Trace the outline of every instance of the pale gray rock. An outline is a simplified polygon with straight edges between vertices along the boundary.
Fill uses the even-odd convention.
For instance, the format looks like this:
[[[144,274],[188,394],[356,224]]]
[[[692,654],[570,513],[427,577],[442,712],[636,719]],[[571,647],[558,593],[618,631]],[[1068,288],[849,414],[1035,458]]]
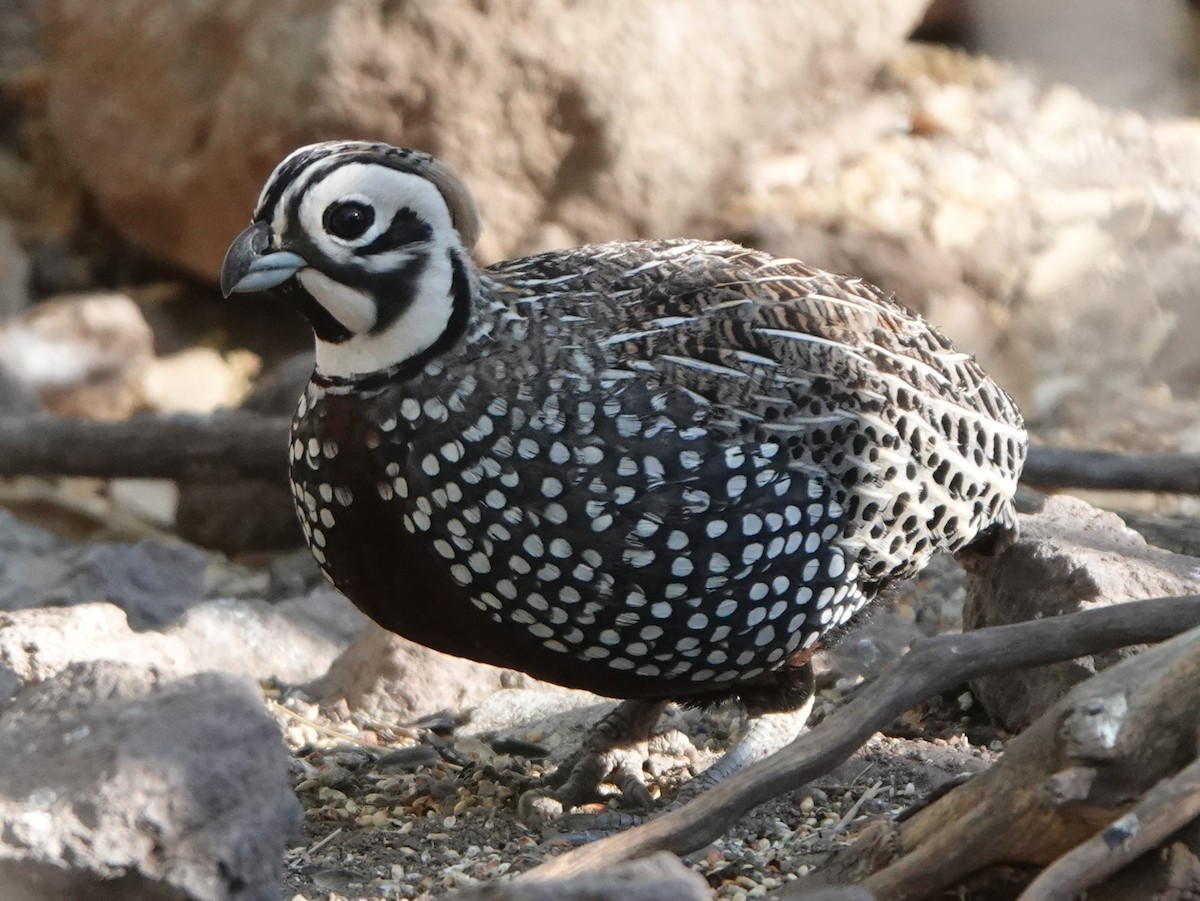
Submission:
[[[229,239],[243,227],[264,178],[287,151],[316,139],[368,137],[435,152],[459,172],[476,193],[486,223],[483,257],[502,257],[558,243],[676,234],[735,184],[739,161],[750,148],[784,135],[816,106],[836,104],[846,88],[860,87],[918,21],[928,0],[754,0],[732,8],[720,0],[650,0],[639,4],[449,0],[437,3],[372,4],[349,0],[265,4],[244,0],[175,5],[167,16],[158,0],[52,0],[45,7],[49,119],[63,149],[108,221],[143,248],[214,280]]]
[[[107,419],[125,418],[138,409],[142,402],[142,377],[154,358],[154,336],[137,303],[122,293],[93,291],[47,299],[0,324],[0,363],[15,373],[36,392],[47,409],[59,415]]]
[[[53,678],[22,693],[0,721],[0,879],[4,897],[16,901],[57,901],[62,898],[115,899],[139,898],[178,901],[255,901],[278,898],[282,854],[302,815],[287,777],[287,758],[276,725],[265,712],[258,687],[246,678],[208,672],[173,680],[151,670],[112,662],[75,664]]]
[[[63,606],[106,601],[123,608],[133,629],[158,628],[179,619],[188,609],[232,587],[251,591],[266,580],[235,572],[226,561],[183,542],[148,539],[131,543],[63,543],[43,532],[10,516],[0,517],[0,610]]]
[[[1200,559],[1176,554],[1151,546],[1117,517],[1069,496],[1050,497],[1040,514],[1022,517],[1022,535],[1016,543],[969,580],[964,612],[964,629],[974,629],[1065,614],[1137,600],[1200,593]],[[1124,649],[973,681],[972,688],[990,715],[1006,728],[1014,731],[1024,728],[1058,700],[1073,686],[1137,651]]]
[[[461,711],[478,705],[501,688],[536,686],[542,694],[567,693],[572,696],[583,696],[594,700],[594,696],[542,683],[523,674],[439,653],[371,624],[364,629],[356,640],[309,689],[310,694],[330,704],[343,700],[350,709],[382,722],[409,722],[439,711]]]
[[[647,857],[622,863],[599,872],[592,872],[566,878],[544,881],[497,881],[448,895],[449,901],[602,901],[619,898],[623,901],[706,901],[712,897],[712,890],[698,874],[689,870],[679,859],[666,852],[659,852]],[[845,901],[860,901],[848,896]]]
[[[328,589],[278,604],[227,599],[206,602],[190,608],[179,621],[160,631],[134,631],[122,609],[105,603],[22,610],[0,615],[0,710],[3,706],[3,689],[30,685],[50,678],[76,661],[121,661],[178,676],[217,669],[258,679],[276,678],[289,683],[306,682],[324,673],[361,627],[365,619],[343,597]]]
[[[1030,71],[940,48],[911,45],[892,56],[867,97],[813,118],[751,166],[750,188],[728,207],[726,230],[772,250],[870,279],[928,317],[962,349],[975,354],[1047,439],[1078,446],[1165,450],[1172,435],[1188,450],[1182,433],[1196,424],[1200,395],[1194,337],[1200,318],[1193,287],[1200,278],[1200,171],[1192,163],[1200,153],[1200,127],[1194,119],[1157,119],[1098,104],[1073,88],[1040,81]],[[1058,4],[1039,6],[1047,18],[1057,15]]]
[[[11,415],[33,414],[44,412],[43,405],[35,390],[8,366],[0,363],[0,414]]]

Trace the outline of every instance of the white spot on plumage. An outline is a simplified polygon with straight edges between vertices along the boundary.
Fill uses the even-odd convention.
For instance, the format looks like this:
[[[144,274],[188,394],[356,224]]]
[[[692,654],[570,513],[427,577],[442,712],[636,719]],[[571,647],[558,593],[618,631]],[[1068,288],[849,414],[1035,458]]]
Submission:
[[[737,499],[743,494],[747,486],[747,480],[745,476],[740,474],[731,477],[726,484],[726,494],[731,499]]]
[[[604,452],[600,447],[590,445],[576,451],[576,457],[577,461],[580,465],[589,466],[593,466],[602,463],[604,458]]]

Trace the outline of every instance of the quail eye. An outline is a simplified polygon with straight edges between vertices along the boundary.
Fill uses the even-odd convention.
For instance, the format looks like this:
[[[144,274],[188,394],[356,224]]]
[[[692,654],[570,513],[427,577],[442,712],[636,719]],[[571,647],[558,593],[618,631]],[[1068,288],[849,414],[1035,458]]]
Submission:
[[[344,240],[353,240],[361,237],[374,222],[375,214],[372,207],[357,201],[338,201],[329,205],[325,210],[323,216],[323,227],[329,234]]]

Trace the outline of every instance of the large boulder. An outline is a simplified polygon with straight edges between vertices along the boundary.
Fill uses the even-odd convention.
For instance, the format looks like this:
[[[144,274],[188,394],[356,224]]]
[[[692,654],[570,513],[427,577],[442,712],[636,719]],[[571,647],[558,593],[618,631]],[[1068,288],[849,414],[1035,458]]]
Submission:
[[[5,898],[40,901],[60,898],[266,901],[278,896],[283,851],[301,814],[288,780],[286,755],[275,724],[263,709],[259,688],[246,678],[208,672],[172,681],[152,671],[112,662],[76,664],[54,678],[23,692],[0,722],[0,877]]]
[[[1070,496],[1051,497],[1037,515],[1022,517],[1022,534],[1014,544],[969,579],[963,617],[963,629],[976,629],[1063,615],[1138,600],[1200,593],[1200,560],[1148,545],[1141,535],[1126,527],[1119,517]],[[1071,687],[1135,653],[1137,649],[1124,648],[1067,661],[974,680],[971,687],[993,719],[1011,731],[1024,729],[1065,695]]]
[[[947,332],[960,349],[977,354],[988,370],[1016,399],[1047,442],[1146,449],[1200,449],[1200,359],[1194,351],[1200,315],[1194,287],[1200,277],[1200,168],[1200,123],[1193,119],[1156,119],[1101,106],[1072,88],[1041,83],[1032,74],[998,62],[914,44],[893,55],[864,101],[814,118],[752,167],[750,189],[728,207],[727,228],[753,244],[877,283],[920,310]]]
[[[677,233],[731,183],[736,163],[746,148],[778,138],[845,87],[861,84],[918,21],[928,0],[759,0],[731,5],[720,0],[578,3],[571,0],[444,0],[435,4],[324,0],[235,0],[165,5],[155,0],[50,0],[45,5],[49,117],[63,150],[110,221],[141,247],[214,279],[229,239],[243,226],[264,178],[283,155],[301,144],[330,137],[378,139],[435,152],[456,168],[476,192],[487,227],[480,255],[491,258],[558,243]]]

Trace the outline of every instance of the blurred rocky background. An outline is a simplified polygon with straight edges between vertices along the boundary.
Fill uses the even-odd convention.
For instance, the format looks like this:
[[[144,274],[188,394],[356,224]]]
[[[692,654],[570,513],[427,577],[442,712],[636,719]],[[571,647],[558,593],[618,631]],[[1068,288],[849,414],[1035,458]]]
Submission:
[[[47,414],[119,421],[147,413],[203,414],[231,406],[286,416],[308,374],[310,337],[301,319],[266,297],[222,300],[214,282],[225,246],[247,219],[264,176],[294,146],[331,137],[372,138],[428,150],[447,160],[474,189],[485,223],[480,262],[593,240],[686,235],[733,239],[877,282],[937,323],[1016,395],[1038,441],[1061,447],[1200,452],[1200,97],[1200,15],[1185,0],[715,0],[578,3],[567,0],[286,0],[271,4],[242,0],[6,0],[0,4],[0,416]],[[271,887],[273,874],[258,864],[290,844],[295,802],[247,761],[261,730],[244,679],[264,683],[293,750],[367,731],[363,717],[394,721],[473,706],[496,687],[524,684],[512,674],[462,672],[370,632],[317,575],[302,552],[283,480],[199,481],[18,477],[0,480],[0,704],[17,699],[0,720],[0,748],[27,729],[50,729],[37,710],[60,703],[83,728],[98,729],[89,705],[140,711],[129,736],[105,735],[120,780],[160,779],[219,808],[245,784],[257,786],[242,826],[262,842],[238,848],[236,828],[197,841],[188,821],[158,821],[167,850],[147,843],[130,808],[77,826],[117,837],[94,853],[76,854],[48,819],[85,804],[114,804],[115,783],[62,784],[35,798],[21,796],[39,761],[0,785],[0,853],[0,874],[53,898],[119,873],[186,897],[217,897],[233,883]],[[902,601],[824,677],[826,688],[847,689],[922,631],[958,626],[962,580],[938,575],[922,585],[937,596],[923,607]],[[205,718],[207,741],[169,780],[142,751],[165,742],[154,710],[173,704]],[[1090,501],[1120,510],[1195,518],[1200,507],[1192,496],[1091,493]],[[229,755],[221,797],[198,791],[216,754]],[[355,824],[362,815],[325,793],[319,806],[328,822]],[[432,870],[430,863],[393,879],[399,897],[412,897]],[[222,858],[221,878],[195,868],[201,853]],[[314,853],[291,858],[311,885]]]

